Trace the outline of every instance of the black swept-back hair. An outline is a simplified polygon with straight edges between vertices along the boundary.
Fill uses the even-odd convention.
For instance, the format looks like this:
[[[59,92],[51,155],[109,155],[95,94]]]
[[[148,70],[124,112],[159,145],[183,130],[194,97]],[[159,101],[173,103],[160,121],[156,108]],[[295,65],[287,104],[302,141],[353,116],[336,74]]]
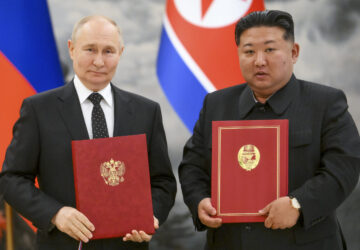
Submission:
[[[253,12],[244,17],[240,19],[236,25],[235,32],[235,37],[236,45],[239,46],[240,42],[240,37],[243,32],[248,29],[255,27],[265,26],[270,27],[277,27],[281,28],[285,31],[284,34],[284,40],[291,40],[293,43],[295,39],[294,32],[294,24],[292,16],[288,13],[283,11],[277,10],[266,10],[264,11],[259,11]]]

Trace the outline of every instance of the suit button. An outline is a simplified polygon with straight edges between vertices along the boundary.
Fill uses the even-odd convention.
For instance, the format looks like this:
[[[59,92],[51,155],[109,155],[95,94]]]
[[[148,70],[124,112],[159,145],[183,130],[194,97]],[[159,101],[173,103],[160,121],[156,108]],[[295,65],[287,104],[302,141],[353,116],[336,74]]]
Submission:
[[[250,231],[251,231],[251,226],[247,225],[246,227],[245,225],[245,230]]]

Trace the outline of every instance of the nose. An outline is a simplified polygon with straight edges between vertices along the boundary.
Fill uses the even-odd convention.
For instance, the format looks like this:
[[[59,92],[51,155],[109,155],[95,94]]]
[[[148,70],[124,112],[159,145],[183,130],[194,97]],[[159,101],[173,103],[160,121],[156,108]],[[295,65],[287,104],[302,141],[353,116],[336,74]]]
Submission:
[[[104,65],[104,61],[101,53],[97,53],[94,59],[93,64],[97,67],[102,67]]]
[[[265,56],[263,52],[257,52],[255,60],[255,66],[260,67],[265,65],[266,64],[266,60]]]

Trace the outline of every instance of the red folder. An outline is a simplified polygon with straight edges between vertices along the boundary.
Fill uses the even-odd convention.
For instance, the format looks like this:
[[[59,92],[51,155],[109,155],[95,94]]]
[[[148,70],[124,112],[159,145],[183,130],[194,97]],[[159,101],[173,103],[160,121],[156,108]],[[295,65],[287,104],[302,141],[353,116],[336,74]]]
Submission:
[[[223,223],[248,222],[262,222],[266,219],[258,213],[258,211],[277,198],[288,195],[288,120],[245,120],[243,121],[213,121],[212,126],[212,187],[211,192],[212,204],[217,210],[217,217],[222,218]]]
[[[149,234],[154,234],[154,224],[150,182],[149,173],[147,148],[145,134],[136,135],[76,141],[72,141],[73,164],[76,200],[76,206],[94,225],[93,239],[120,237],[134,230],[142,230]]]

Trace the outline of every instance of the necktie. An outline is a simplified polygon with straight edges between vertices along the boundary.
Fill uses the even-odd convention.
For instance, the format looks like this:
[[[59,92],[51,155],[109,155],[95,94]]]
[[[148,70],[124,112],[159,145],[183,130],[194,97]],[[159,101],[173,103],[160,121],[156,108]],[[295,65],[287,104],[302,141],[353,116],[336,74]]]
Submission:
[[[104,113],[100,105],[100,101],[104,98],[98,93],[94,92],[88,98],[93,104],[92,117],[91,115],[92,126],[93,138],[102,138],[109,137]]]

